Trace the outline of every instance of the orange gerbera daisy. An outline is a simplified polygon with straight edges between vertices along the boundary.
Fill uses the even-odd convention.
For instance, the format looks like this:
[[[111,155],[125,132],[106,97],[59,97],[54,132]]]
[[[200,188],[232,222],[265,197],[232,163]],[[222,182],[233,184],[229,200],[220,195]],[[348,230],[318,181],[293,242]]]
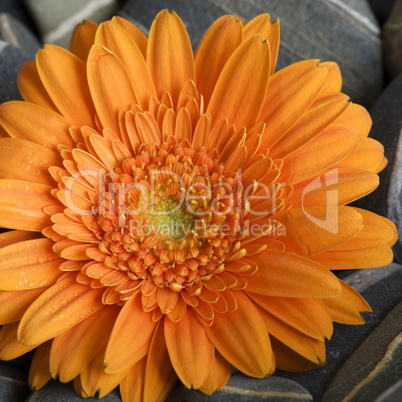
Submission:
[[[234,16],[222,16],[207,30],[194,57],[186,30],[178,15],[163,10],[156,18],[147,38],[127,20],[117,17],[98,26],[90,21],[76,27],[69,51],[50,45],[38,52],[36,60],[24,64],[17,81],[25,102],[8,102],[0,106],[0,226],[16,230],[1,234],[0,265],[0,358],[9,360],[36,348],[30,374],[30,387],[38,389],[54,376],[65,382],[73,380],[77,392],[84,397],[107,394],[119,384],[123,401],[165,399],[178,377],[184,384],[210,394],[226,385],[233,365],[249,376],[266,377],[279,368],[299,372],[325,363],[325,339],[332,337],[333,321],[349,324],[363,324],[360,312],[371,311],[361,296],[330,272],[335,269],[376,267],[391,263],[396,230],[390,221],[367,211],[344,205],[376,189],[379,172],[386,164],[381,144],[367,137],[371,123],[368,113],[341,93],[341,78],[337,65],[313,60],[302,61],[274,73],[279,43],[279,22],[272,23],[266,13],[245,24]]]

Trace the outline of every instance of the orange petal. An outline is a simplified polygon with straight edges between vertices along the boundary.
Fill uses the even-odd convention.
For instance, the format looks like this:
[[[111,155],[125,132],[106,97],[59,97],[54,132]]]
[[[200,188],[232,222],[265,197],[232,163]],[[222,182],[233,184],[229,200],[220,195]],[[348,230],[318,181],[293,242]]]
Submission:
[[[11,138],[0,138],[0,179],[6,178],[11,179],[17,179],[31,181],[50,185],[54,185],[54,181],[48,171],[49,166],[61,165],[62,161],[59,155],[45,147],[26,140]]]
[[[52,377],[49,368],[49,363],[50,349],[53,341],[48,341],[37,348],[34,355],[30,368],[29,375],[29,380],[28,380],[30,388],[34,391],[39,389],[45,385]]]
[[[365,169],[376,173],[382,170],[381,167],[384,157],[384,148],[381,143],[371,138],[363,137],[361,142],[351,155],[350,155],[339,163],[337,167],[344,168],[352,168],[357,167],[361,169]]]
[[[33,349],[36,345],[29,346],[25,346],[18,341],[17,336],[17,332],[19,324],[18,322],[14,323],[3,325],[0,331],[0,359],[8,361],[16,358],[28,352]]]
[[[272,23],[271,24],[271,19],[269,14],[261,14],[256,17],[247,23],[244,28],[244,38],[246,39],[253,35],[253,34],[260,33],[263,41],[267,40],[269,44],[271,56],[271,65],[270,74],[273,75],[276,65],[279,48],[280,36],[280,29],[279,18]]]
[[[123,400],[126,401],[132,400],[136,401],[140,401],[144,400],[143,396],[144,392],[145,372],[147,360],[147,357],[144,357],[130,368],[126,376],[122,381],[120,385],[120,392]]]
[[[363,107],[357,104],[351,104],[348,108],[336,121],[337,124],[344,125],[349,127],[356,131],[359,135],[363,137],[367,137],[370,131],[372,125],[372,121],[370,115],[367,110]]]
[[[73,31],[70,44],[70,52],[74,54],[80,58],[84,62],[86,62],[90,50],[95,40],[95,36],[98,26],[97,24],[89,20],[85,19],[82,23],[76,25]]]
[[[94,289],[76,282],[75,274],[66,273],[57,283],[43,293],[28,309],[21,320],[18,332],[18,339],[25,345],[34,345],[42,343],[64,332],[89,316],[102,307],[101,296],[103,289]]]
[[[92,47],[88,57],[87,67],[88,83],[94,105],[103,128],[108,128],[117,133],[119,132],[118,118],[120,109],[130,109],[132,105],[138,104],[138,100],[126,69],[117,56],[101,45],[97,44]]]
[[[332,321],[324,306],[322,301],[318,299],[279,297],[273,297],[248,293],[246,294],[261,307],[269,313],[299,331],[315,339],[322,340],[325,338],[330,339],[333,332],[333,328]]]
[[[148,40],[147,54],[146,58],[156,89],[157,95],[160,99],[164,92],[169,92],[172,97],[173,104],[176,105],[181,90],[185,83],[190,79],[195,80],[194,62],[190,40],[185,27],[183,23],[176,13],[164,10],[157,15],[150,29]]]
[[[4,103],[0,107],[0,123],[11,137],[28,140],[49,148],[54,151],[58,151],[57,146],[60,144],[73,147],[75,144],[69,133],[69,129],[70,125],[67,120],[58,114],[41,106],[25,102],[13,101]]]
[[[287,249],[304,256],[314,255],[330,249],[345,242],[358,234],[363,229],[363,218],[357,211],[349,207],[314,207],[316,208],[294,209],[280,212],[275,218],[284,225],[286,234],[277,239],[285,244]]]
[[[328,69],[328,78],[323,88],[322,93],[331,92],[340,92],[342,87],[342,78],[340,70],[338,64],[334,62],[324,62],[320,63],[320,65]]]
[[[113,23],[121,25],[130,35],[131,37],[135,42],[141,51],[144,58],[144,60],[146,56],[147,44],[147,38],[143,32],[133,24],[127,20],[123,18],[116,16],[111,19]]]
[[[334,297],[340,294],[340,288],[339,281],[332,273],[322,266],[309,259],[294,254],[270,250],[251,257],[253,261],[257,263],[258,269],[256,273],[247,278],[246,291],[263,295],[279,297],[316,298]]]
[[[197,82],[197,86],[204,99],[206,105],[208,105],[216,83],[220,74],[228,59],[236,49],[242,42],[243,38],[243,22],[237,17],[230,15],[226,15],[217,19],[208,29],[202,38],[195,54],[195,67]]]
[[[93,397],[96,393],[99,398],[102,398],[112,391],[123,379],[128,374],[128,370],[113,374],[109,374],[104,371],[104,357],[105,349],[103,348],[96,358],[81,372],[80,379],[82,388],[86,395]]]
[[[52,45],[46,45],[45,49],[41,49],[37,52],[36,61],[40,78],[46,90],[62,115],[74,125],[81,126],[87,125],[95,127],[94,116],[95,112],[89,91],[86,76],[85,63],[76,56],[64,49],[60,47]]]
[[[108,306],[102,308],[69,330],[58,336],[53,341],[50,356],[50,370],[53,377],[58,376],[61,382],[69,382],[82,372],[96,357],[102,350],[106,344],[116,318],[120,309],[113,306]]]
[[[100,25],[96,33],[96,43],[102,45],[117,56],[126,68],[129,77],[138,99],[140,105],[145,111],[152,96],[156,95],[154,84],[143,56],[135,41],[123,27],[124,26],[109,21]]]
[[[23,65],[20,70],[17,77],[17,85],[20,93],[24,100],[38,105],[43,106],[53,111],[58,112],[58,110],[49,96],[44,87],[41,80],[34,60],[30,60]]]
[[[350,250],[362,248],[372,247],[391,242],[397,234],[397,230],[394,224],[386,218],[369,211],[358,208],[354,208],[363,218],[363,229],[355,236],[348,241],[334,248],[334,250]],[[393,246],[393,243],[389,245]]]
[[[267,150],[273,146],[297,121],[308,109],[322,89],[326,81],[328,73],[327,69],[319,66],[317,60],[306,60],[291,65],[275,73],[270,79],[269,89],[258,121],[264,121],[269,129],[265,133],[262,139],[261,148]]]
[[[383,244],[377,246],[352,250],[327,251],[321,254],[316,255],[311,258],[328,268],[332,270],[345,269],[353,269],[374,268],[389,265],[393,260],[393,253],[391,247],[387,244]]]
[[[238,306],[236,311],[228,312],[224,314],[216,314],[212,327],[205,327],[206,334],[215,347],[224,358],[240,370],[247,375],[262,378],[273,372],[275,368],[275,361],[273,356],[267,331],[259,313],[246,295],[241,291],[234,291]]]
[[[234,123],[237,128],[244,126],[251,128],[256,122],[261,111],[267,91],[269,78],[270,64],[270,54],[268,42],[262,42],[260,35],[254,35],[239,46],[230,57],[220,74],[208,105],[207,112],[211,114],[214,121],[220,118],[227,118],[230,123]]]
[[[306,358],[294,350],[294,344],[286,345],[271,335],[272,348],[274,352],[277,368],[284,371],[293,372],[303,372],[311,370],[324,365],[326,360],[326,354],[325,343],[309,338],[308,340],[296,338],[295,342],[316,343],[310,346],[310,349],[315,349],[316,356],[311,358]]]
[[[31,305],[33,301],[37,299],[47,288],[41,288],[37,289],[22,291],[0,291],[0,324],[6,324],[14,322],[20,320],[27,308]]]
[[[294,184],[314,176],[329,168],[349,156],[359,145],[361,141],[361,137],[350,128],[337,126],[332,126],[327,129],[307,145],[288,157],[284,159],[284,165],[279,180],[288,184]],[[314,159],[311,158],[311,155],[315,155]]]
[[[288,132],[284,137],[276,143],[270,151],[269,156],[273,158],[285,158],[304,146],[312,140],[325,129],[350,106],[349,99],[345,94],[331,94],[315,101],[310,110],[306,112],[292,128]]]
[[[288,200],[294,208],[307,207],[331,206],[344,205],[356,200],[370,193],[378,187],[379,183],[379,179],[376,174],[362,169],[333,169],[325,173],[323,173],[314,180],[310,179],[293,185],[293,191]],[[330,194],[337,195],[331,198]]]
[[[149,352],[147,358],[145,373],[144,396],[143,400],[145,401],[149,400],[162,401],[167,397],[177,381],[177,376],[172,366],[165,340],[164,326],[163,320],[160,320],[155,331],[149,348]]]
[[[194,316],[190,309],[179,323],[173,323],[170,319],[165,320],[165,338],[171,362],[176,372],[183,384],[189,388],[199,388],[207,379],[210,371],[214,356],[214,347],[208,338],[205,333],[204,327]]]
[[[222,356],[218,351],[215,351],[214,359],[207,379],[199,389],[204,393],[208,395],[212,395],[216,391],[221,389],[225,386],[231,375],[231,364],[225,359]]]
[[[207,114],[202,114],[196,126],[193,138],[193,148],[196,150],[201,147],[206,145],[210,136],[210,119]]]
[[[0,249],[0,286],[2,290],[26,290],[44,287],[54,284],[56,280],[60,277],[62,273],[59,269],[59,265],[64,261],[58,257],[52,250],[53,240],[43,238],[41,239],[35,239],[22,242],[7,246]]]
[[[342,289],[342,295],[338,298],[327,299],[323,300],[325,307],[331,316],[332,320],[343,324],[354,325],[360,325],[366,323],[360,313],[363,312],[370,312],[372,311],[370,307],[360,294],[351,287],[342,281],[340,281]]]
[[[12,180],[0,179],[0,226],[9,228],[26,230],[31,231],[41,231],[46,227],[51,225],[50,217],[43,211],[44,207],[52,205],[59,205],[58,201],[52,196],[50,192],[52,188],[44,184],[27,182],[19,180]]]
[[[186,108],[182,108],[177,112],[175,131],[175,137],[179,142],[185,140],[187,140],[191,142],[192,132],[192,128],[191,117],[187,109]]]
[[[14,231],[3,232],[5,233],[0,233],[0,247],[6,247],[6,246],[25,241],[44,237],[40,233],[32,232],[28,232],[20,230],[12,230]]]
[[[139,360],[142,356],[138,358],[136,353],[141,347],[149,342],[155,329],[156,324],[152,321],[151,314],[144,311],[141,301],[141,291],[128,300],[123,307],[117,319],[111,334],[105,354],[105,363],[107,372],[112,373],[123,371],[129,368]]]

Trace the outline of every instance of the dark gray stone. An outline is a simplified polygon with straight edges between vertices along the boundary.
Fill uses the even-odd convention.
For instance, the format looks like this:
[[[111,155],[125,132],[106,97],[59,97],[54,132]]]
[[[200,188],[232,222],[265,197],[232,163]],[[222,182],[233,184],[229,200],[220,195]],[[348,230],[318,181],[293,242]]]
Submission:
[[[391,78],[394,78],[402,72],[402,0],[397,0],[388,19],[383,28],[384,56],[385,67],[388,74]]]
[[[386,271],[388,267],[380,268],[384,270],[384,275],[375,282],[367,287],[359,283],[362,295],[372,308],[373,313],[367,314],[363,314],[367,324],[359,326],[351,326],[334,323],[334,333],[331,340],[327,341],[327,362],[325,366],[305,373],[289,373],[278,370],[274,375],[293,380],[301,385],[312,395],[314,400],[320,401],[325,391],[338,371],[346,361],[372,331],[381,323],[384,318],[402,299],[402,265],[391,264],[389,267],[392,273],[388,275]],[[356,275],[360,275],[360,270],[343,279],[352,284],[356,282]]]
[[[31,30],[35,31],[34,25],[28,13],[23,4],[23,0],[0,0],[0,13],[4,12],[9,14],[23,23]]]
[[[324,61],[336,61],[340,66],[343,76],[343,91],[349,95],[353,101],[368,106],[372,105],[381,92],[383,83],[382,46],[379,26],[366,0],[336,0],[327,1],[305,0],[216,0],[212,2],[201,2],[197,0],[129,0],[119,13],[124,17],[128,17],[147,33],[156,13],[165,8],[176,11],[182,19],[188,30],[195,49],[206,28],[217,18],[224,14],[236,14],[246,22],[262,13],[270,13],[273,20],[279,17],[281,26],[281,45],[278,62],[278,69],[304,59],[318,58]]]
[[[98,23],[111,18],[117,10],[117,0],[71,0],[67,1],[63,0],[24,0],[25,5],[30,12],[41,34],[42,39],[44,43],[52,43],[67,48],[69,47],[72,32],[75,26],[83,20],[88,19]]]
[[[113,391],[104,397],[100,399],[96,398],[88,398],[84,399],[77,395],[71,382],[67,384],[52,380],[39,390],[31,393],[31,395],[27,398],[25,402],[81,402],[85,401],[92,402],[98,401],[107,402],[121,402],[119,394],[117,390]]]
[[[395,2],[395,0],[368,0],[369,3],[378,21],[381,25],[386,21],[390,13]]]
[[[376,400],[376,402],[400,402],[402,399],[402,379],[400,380],[394,384],[381,394]]]
[[[402,124],[402,73],[390,83],[370,111],[373,122],[370,136],[383,144],[385,151],[385,155],[388,159],[388,165],[380,174],[380,185],[374,192],[355,203],[355,205],[388,217],[392,221],[396,224],[399,233],[401,233],[402,227],[402,138],[401,134]],[[402,262],[402,241],[400,238],[394,247],[395,258],[397,262]]]
[[[261,402],[265,401],[302,402],[312,401],[312,396],[301,386],[293,381],[273,376],[263,379],[256,379],[240,374],[234,374],[229,380],[223,389],[215,392],[212,396],[208,396],[197,390],[190,390],[181,384],[178,384],[173,390],[165,402],[206,402],[210,401],[223,402],[246,402],[250,401]]]
[[[41,42],[18,20],[9,14],[5,13],[0,13],[0,39],[5,41],[16,47],[22,48],[29,52],[36,53],[38,49],[42,47]]]
[[[3,362],[0,362],[0,401],[5,402],[22,402],[26,399],[30,392],[27,380],[27,375],[19,370],[15,368],[10,366]]]
[[[325,402],[339,402],[345,399],[352,402],[373,400],[402,377],[402,300],[384,319],[380,324],[364,341],[342,367],[336,375],[324,395],[322,401]]]
[[[0,40],[0,103],[12,100],[22,100],[22,99],[17,87],[17,76],[20,69],[25,62],[34,58],[34,54],[30,54],[22,49],[14,47],[5,42]]]

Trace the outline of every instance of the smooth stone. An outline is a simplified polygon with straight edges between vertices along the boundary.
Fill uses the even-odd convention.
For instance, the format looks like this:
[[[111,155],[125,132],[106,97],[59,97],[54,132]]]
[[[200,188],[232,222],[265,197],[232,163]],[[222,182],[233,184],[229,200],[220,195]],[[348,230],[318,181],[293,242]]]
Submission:
[[[339,402],[343,400],[352,401],[367,401],[372,400],[398,381],[402,376],[402,300],[383,320],[379,325],[363,342],[341,368],[338,372],[325,393],[322,400],[324,402]]]
[[[235,14],[246,22],[262,13],[270,13],[273,21],[279,17],[281,26],[281,45],[278,61],[278,69],[305,59],[320,59],[324,61],[334,61],[338,63],[343,75],[343,90],[352,100],[365,106],[371,106],[379,95],[383,87],[383,72],[381,30],[366,0],[332,0],[328,1],[274,0],[269,1],[261,0],[248,1],[244,0],[216,0],[212,3],[195,0],[149,0],[145,2],[131,0],[120,10],[120,15],[130,19],[147,34],[154,18],[160,10],[166,8],[176,11],[183,21],[189,33],[194,50],[205,31],[213,20],[224,14]]]
[[[26,52],[25,50],[11,46],[6,42],[0,40],[0,103],[12,100],[23,100],[17,88],[17,76],[20,69],[25,62],[34,58],[34,54]]]
[[[5,13],[0,13],[0,39],[5,41],[16,47],[22,48],[29,52],[36,53],[38,49],[42,47],[41,43],[34,35],[30,30],[25,27],[25,25],[20,22],[9,14]]]
[[[325,366],[305,373],[289,373],[278,370],[275,375],[295,381],[307,390],[312,395],[314,400],[321,401],[323,394],[336,374],[346,361],[376,327],[381,323],[384,318],[402,299],[402,265],[396,264],[390,264],[389,266],[375,269],[383,271],[383,275],[376,274],[376,280],[365,287],[358,279],[361,275],[362,270],[357,270],[342,280],[352,285],[357,283],[362,290],[362,295],[371,307],[374,312],[363,314],[366,321],[365,325],[353,326],[345,325],[334,323],[334,333],[331,339],[326,342],[327,348],[327,362]]]
[[[72,382],[68,383],[61,383],[54,380],[50,380],[46,385],[37,391],[32,392],[26,400],[25,402],[81,402],[85,401],[92,402],[98,401],[107,402],[121,402],[121,399],[117,390],[114,390],[101,399],[95,397],[82,399],[75,391]]]
[[[384,57],[385,68],[388,74],[392,79],[402,72],[402,0],[396,0],[395,4],[390,15],[383,28]]]
[[[395,2],[395,0],[368,0],[369,3],[372,9],[374,14],[381,25],[386,21],[392,9]]]
[[[25,5],[30,12],[37,25],[44,43],[52,43],[67,48],[69,47],[71,37],[74,27],[85,19],[89,19],[97,23],[99,23],[111,18],[117,9],[117,0],[71,0],[67,1],[63,0],[24,0]]]
[[[0,402],[22,402],[26,399],[30,392],[27,380],[27,375],[19,370],[6,364],[5,362],[0,362]]]
[[[272,402],[278,401],[289,402],[303,402],[312,401],[312,396],[301,386],[293,381],[273,376],[263,379],[257,379],[246,376],[242,374],[236,374],[231,377],[223,389],[215,392],[212,396],[208,396],[197,390],[190,390],[180,383],[176,386],[166,400],[166,402],[184,402],[186,401],[199,402],[217,401],[222,402],[246,402],[250,401],[261,402],[268,400]]]
[[[376,400],[376,402],[400,402],[402,399],[402,379],[401,379],[390,387],[379,396]]]
[[[4,12],[9,14],[24,24],[30,29],[34,31],[35,27],[32,20],[25,7],[22,0],[0,0],[0,13]]]
[[[383,144],[385,150],[384,153],[388,160],[388,166],[379,174],[380,180],[380,185],[374,192],[354,203],[355,205],[387,217],[396,224],[399,233],[402,233],[402,137],[401,133],[402,127],[402,74],[401,74],[391,82],[381,95],[373,107],[370,111],[373,122],[370,136]],[[394,246],[395,261],[402,262],[402,239],[400,238]]]

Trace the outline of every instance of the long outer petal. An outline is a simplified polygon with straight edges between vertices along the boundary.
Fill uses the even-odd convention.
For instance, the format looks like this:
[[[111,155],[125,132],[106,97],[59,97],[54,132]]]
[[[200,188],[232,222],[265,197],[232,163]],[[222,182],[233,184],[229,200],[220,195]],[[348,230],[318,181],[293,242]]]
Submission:
[[[106,371],[112,373],[122,371],[128,368],[132,365],[136,363],[132,358],[141,347],[149,342],[155,329],[156,324],[152,321],[151,314],[143,310],[141,299],[141,293],[139,292],[128,300],[123,307],[117,319],[109,340],[105,355],[105,359]]]
[[[44,342],[64,332],[89,316],[95,312],[103,306],[101,299],[102,289],[93,289],[85,285],[77,283],[75,278],[76,274],[72,273],[64,277],[40,296],[28,309],[21,320],[18,332],[18,340],[25,345],[36,345]]]
[[[325,251],[344,243],[358,234],[363,228],[363,218],[357,211],[350,207],[317,207],[313,208],[296,208],[281,212],[274,217],[285,226],[285,234],[277,239],[284,243],[287,249],[303,256],[311,256]]]
[[[109,21],[100,25],[96,33],[96,42],[102,45],[116,55],[124,65],[126,69],[138,98],[139,104],[143,110],[147,109],[150,100],[152,96],[156,95],[155,88],[145,60],[139,48],[136,44],[134,40],[126,30],[120,25]]]
[[[322,89],[326,81],[328,73],[327,68],[318,66],[318,60],[306,60],[291,65],[277,72],[271,77],[269,87],[261,113],[259,117],[259,121],[264,121],[269,129],[267,129],[261,143],[261,147],[266,150],[272,147],[296,122],[311,105]]]
[[[234,291],[238,306],[235,311],[215,315],[214,321],[211,327],[205,327],[206,334],[210,340],[222,356],[240,370],[247,375],[261,378],[266,376],[274,371],[275,367],[275,363],[271,348],[268,334],[261,317],[251,301],[242,291]]]
[[[51,194],[51,187],[40,183],[33,183],[20,180],[14,180],[0,179],[0,226],[13,229],[20,229],[30,231],[41,231],[52,224],[50,218],[43,210],[44,207],[55,205],[60,205],[58,201]]]
[[[25,140],[13,138],[0,138],[0,179],[14,179],[30,181],[50,185],[54,185],[55,183],[48,170],[49,166],[62,166],[62,160],[60,155],[41,145]]]
[[[59,114],[53,111],[41,106],[26,102],[17,101],[5,102],[0,107],[0,123],[11,137],[28,140],[49,148],[54,151],[57,151],[57,146],[60,144],[73,147],[75,144],[69,133],[70,123],[63,117]]]
[[[97,31],[98,25],[92,21],[86,19],[81,23],[76,25],[72,34],[70,45],[70,52],[74,54],[78,57],[84,62],[86,62],[91,47],[94,43],[96,31]]]
[[[36,62],[40,78],[49,95],[62,115],[74,125],[81,126],[87,125],[95,128],[94,114],[95,112],[89,91],[86,76],[85,63],[76,56],[64,49],[60,47],[52,45],[46,45],[45,49],[40,49],[37,53]]]
[[[270,67],[270,57],[269,46],[267,42],[263,42],[260,35],[254,35],[240,45],[230,57],[222,71],[217,82],[207,109],[207,113],[210,113],[213,119],[227,118],[230,123],[234,123],[237,128],[244,126],[251,128],[256,122],[259,116],[267,93]]]
[[[49,363],[50,349],[53,341],[47,341],[36,349],[30,368],[28,381],[31,388],[34,391],[39,389],[47,383],[52,377],[49,368]]]
[[[217,19],[208,29],[199,43],[195,56],[195,67],[197,84],[197,88],[203,96],[206,105],[208,105],[216,83],[221,72],[227,61],[238,46],[242,43],[243,37],[243,22],[237,17],[230,15],[226,15]]]
[[[47,108],[53,111],[58,112],[58,110],[51,99],[46,90],[39,76],[38,70],[36,64],[35,60],[30,60],[23,65],[20,70],[17,77],[17,84],[19,91],[26,102],[30,102]]]
[[[316,298],[334,297],[339,295],[341,290],[338,279],[328,270],[319,264],[306,258],[290,253],[268,250],[252,257],[253,261],[258,264],[258,271],[247,279],[246,291],[263,295],[279,297]]]
[[[180,322],[174,323],[170,319],[165,320],[165,338],[171,361],[175,370],[183,384],[189,388],[192,387],[196,389],[200,387],[206,380],[209,374],[213,361],[215,349],[211,342],[205,334],[204,326],[195,318],[191,310],[189,310]]]
[[[247,23],[244,28],[244,38],[246,39],[256,33],[260,33],[262,36],[262,40],[267,40],[269,44],[271,56],[271,65],[270,74],[272,75],[275,69],[278,55],[280,38],[280,28],[279,19],[275,20],[272,24],[271,19],[269,14],[261,14],[256,17]]]
[[[156,89],[157,95],[160,99],[164,92],[169,92],[172,97],[173,104],[176,105],[181,90],[184,84],[190,79],[195,80],[194,60],[190,41],[185,27],[183,23],[176,13],[164,10],[157,15],[151,27],[148,39],[147,54],[147,61]]]
[[[127,20],[121,17],[116,16],[111,19],[113,23],[121,25],[130,35],[131,37],[135,42],[141,51],[144,58],[145,60],[147,48],[147,42],[148,40],[144,33],[138,28],[133,24]]]
[[[104,128],[108,128],[117,133],[119,132],[118,118],[120,109],[125,109],[129,110],[133,105],[138,104],[138,100],[126,69],[117,56],[101,45],[96,44],[92,47],[88,57],[87,66],[88,83],[93,101],[101,123]]]
[[[204,393],[208,395],[212,395],[215,391],[223,388],[229,379],[231,375],[232,368],[230,363],[217,351],[215,351],[214,361],[213,361],[209,375],[207,379],[199,389]]]

